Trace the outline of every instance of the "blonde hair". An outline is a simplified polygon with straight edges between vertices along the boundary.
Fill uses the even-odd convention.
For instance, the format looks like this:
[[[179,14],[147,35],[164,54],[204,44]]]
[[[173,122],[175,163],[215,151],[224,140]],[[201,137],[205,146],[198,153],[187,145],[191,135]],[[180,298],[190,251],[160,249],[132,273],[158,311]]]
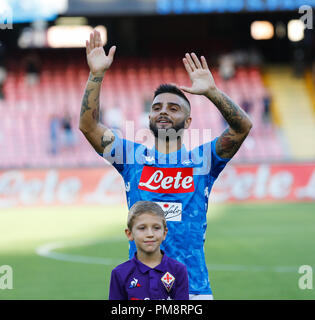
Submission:
[[[158,216],[162,219],[164,229],[166,229],[166,221],[165,217],[164,212],[160,206],[154,202],[148,201],[137,201],[130,209],[128,215],[127,222],[127,226],[130,231],[132,230],[133,225],[135,218],[143,214],[147,213],[152,214]]]

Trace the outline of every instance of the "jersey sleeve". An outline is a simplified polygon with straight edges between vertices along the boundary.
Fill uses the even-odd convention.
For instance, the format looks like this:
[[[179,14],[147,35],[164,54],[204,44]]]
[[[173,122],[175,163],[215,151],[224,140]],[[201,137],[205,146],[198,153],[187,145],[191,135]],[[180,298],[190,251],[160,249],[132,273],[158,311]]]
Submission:
[[[216,144],[218,137],[211,141],[211,161],[210,178],[212,181],[210,182],[214,182],[226,165],[231,159],[227,158],[228,159],[221,158],[216,152]]]
[[[115,139],[112,146],[111,150],[108,152],[103,154],[99,153],[98,154],[105,159],[121,174],[125,168],[127,163],[132,163],[134,154],[133,149],[134,151],[134,142],[124,139],[114,130],[111,131],[115,134]]]
[[[178,272],[177,272],[175,281],[177,282],[176,289],[172,298],[174,300],[189,300],[189,293],[188,274],[187,269],[185,265],[181,264],[178,269]]]
[[[126,293],[122,282],[116,269],[112,270],[110,283],[109,296],[109,300],[128,300],[127,294]]]

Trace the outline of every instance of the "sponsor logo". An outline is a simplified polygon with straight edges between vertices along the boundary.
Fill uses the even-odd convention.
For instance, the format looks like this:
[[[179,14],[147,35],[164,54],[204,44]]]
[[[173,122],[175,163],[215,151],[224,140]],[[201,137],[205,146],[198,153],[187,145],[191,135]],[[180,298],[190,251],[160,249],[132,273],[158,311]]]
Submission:
[[[166,202],[155,202],[159,205],[160,205],[164,212],[165,218],[168,221],[181,221],[182,219],[182,203]]]
[[[170,291],[175,281],[175,277],[173,275],[168,272],[167,272],[162,276],[161,280],[165,287],[168,292]]]
[[[193,168],[160,168],[154,167],[144,166],[140,180],[138,188],[142,190],[159,193],[186,193],[194,191]]]
[[[126,192],[129,192],[130,190],[130,182],[127,182],[125,185]]]
[[[138,279],[134,278],[133,279],[130,284],[129,288],[141,287],[142,286],[138,283]]]

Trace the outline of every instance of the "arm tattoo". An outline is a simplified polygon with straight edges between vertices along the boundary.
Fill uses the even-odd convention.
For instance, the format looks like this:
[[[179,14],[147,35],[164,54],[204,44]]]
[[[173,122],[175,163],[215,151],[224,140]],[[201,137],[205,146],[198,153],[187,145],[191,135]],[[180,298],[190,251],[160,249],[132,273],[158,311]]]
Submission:
[[[244,131],[245,128],[248,122],[248,119],[246,115],[243,110],[228,97],[223,93],[218,97],[213,98],[213,102],[217,107],[220,111],[227,122],[235,131],[240,132]]]
[[[216,143],[216,152],[220,157],[225,158],[232,158],[234,155],[238,150],[245,139],[247,135],[247,134],[241,137],[239,137],[229,129],[226,129],[221,135],[218,139]]]
[[[245,112],[227,96],[223,92],[218,92],[220,93],[211,98],[211,100],[216,106],[219,110],[229,125],[229,128],[225,130],[222,134],[218,139],[216,143],[216,151],[219,156],[223,158],[232,158],[238,150],[243,142],[247,136],[252,126],[251,122]]]
[[[93,89],[86,89],[84,95],[82,103],[82,106],[80,116],[82,117],[84,113],[88,110],[92,110],[91,109],[88,104],[88,100],[90,93],[95,89],[91,88]]]
[[[96,120],[94,121],[99,122],[99,111],[100,110],[94,109],[92,113],[93,120]]]
[[[89,81],[95,82],[98,83],[102,82],[103,78],[104,77],[94,77],[91,73],[89,76]]]

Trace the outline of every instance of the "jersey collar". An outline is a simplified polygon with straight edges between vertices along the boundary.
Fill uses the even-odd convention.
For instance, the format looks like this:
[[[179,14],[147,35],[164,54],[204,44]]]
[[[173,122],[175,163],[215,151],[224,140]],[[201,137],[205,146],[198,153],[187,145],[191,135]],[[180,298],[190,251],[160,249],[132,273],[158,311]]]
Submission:
[[[132,259],[134,263],[138,266],[139,270],[143,273],[149,272],[151,270],[156,270],[162,272],[166,272],[166,266],[167,258],[163,250],[161,250],[162,255],[162,259],[160,264],[153,268],[151,268],[143,263],[137,259],[137,252],[135,252],[134,256]]]
[[[174,152],[167,154],[160,152],[154,147],[150,149],[147,149],[147,154],[146,159],[147,164],[172,164],[176,165],[180,164],[184,162],[189,162],[190,158],[189,152],[187,150],[184,144],[182,144],[182,147],[178,150]]]

